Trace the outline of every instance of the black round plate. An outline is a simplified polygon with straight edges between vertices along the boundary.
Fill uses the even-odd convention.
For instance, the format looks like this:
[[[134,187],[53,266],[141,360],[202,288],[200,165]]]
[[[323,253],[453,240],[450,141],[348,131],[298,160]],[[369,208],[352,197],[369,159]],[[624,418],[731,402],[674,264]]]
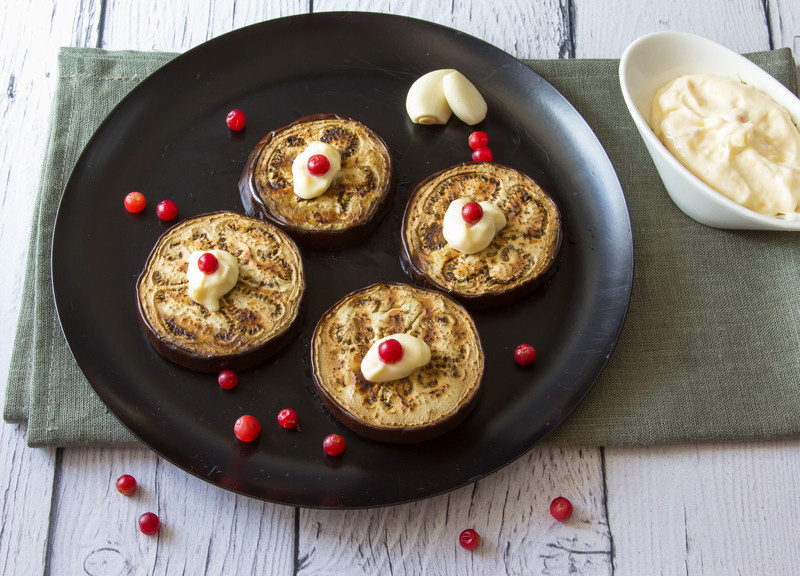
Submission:
[[[513,57],[484,42],[454,30],[404,17],[357,13],[322,13],[273,20],[228,33],[181,55],[141,83],[110,115],[82,153],[65,190],[54,229],[52,275],[57,312],[73,355],[97,394],[136,436],[172,463],[216,485],[269,501],[309,507],[367,507],[400,503],[438,494],[479,479],[524,454],[566,418],[596,381],[615,345],[626,314],[632,283],[633,255],[630,221],[618,179],[603,148],[580,115],[553,87]],[[474,313],[488,360],[482,396],[475,411],[454,432],[420,445],[393,445],[366,440],[347,430],[328,414],[313,390],[309,362],[310,337],[317,318],[344,294],[380,280],[407,281],[399,262],[399,229],[403,207],[414,185],[433,172],[470,158],[467,138],[472,129],[454,118],[444,127],[412,125],[405,112],[405,95],[412,82],[426,71],[445,67],[458,69],[475,83],[488,102],[489,116],[478,128],[487,131],[496,160],[528,173],[552,194],[563,213],[565,240],[559,269],[548,286],[515,305]],[[268,132],[306,114],[338,112],[365,122],[386,140],[396,160],[398,188],[389,214],[363,244],[334,253],[303,251],[308,287],[303,332],[289,347],[258,368],[240,375],[239,387],[228,393],[217,385],[215,376],[190,372],[163,359],[151,348],[138,323],[134,283],[163,227],[155,215],[155,203],[169,197],[178,204],[181,218],[222,209],[242,211],[236,184],[250,149]],[[248,412],[262,422],[262,436],[253,444],[241,444],[233,435],[234,420]],[[348,444],[344,455],[331,459],[322,453],[322,439],[332,431],[344,435]],[[537,347],[538,363],[524,370],[513,362],[513,349],[524,341]],[[144,213],[130,216],[121,205],[125,193],[142,190],[150,204]],[[244,134],[232,134],[225,125],[226,112],[237,107],[248,113]],[[276,414],[287,406],[299,412],[300,430],[286,431],[277,425]]]

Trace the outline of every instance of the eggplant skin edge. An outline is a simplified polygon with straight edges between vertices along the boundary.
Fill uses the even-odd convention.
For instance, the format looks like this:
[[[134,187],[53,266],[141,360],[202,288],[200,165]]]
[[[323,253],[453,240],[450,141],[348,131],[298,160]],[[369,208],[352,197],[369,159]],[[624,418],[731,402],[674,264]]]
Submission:
[[[557,234],[553,250],[547,264],[537,276],[506,290],[496,292],[479,294],[470,294],[449,288],[435,281],[414,261],[407,237],[407,229],[412,203],[417,193],[443,173],[463,167],[469,167],[488,163],[465,162],[433,173],[419,183],[412,192],[407,202],[402,219],[400,238],[400,264],[407,276],[417,285],[447,294],[469,309],[476,310],[509,305],[533,293],[550,281],[556,272],[561,257],[564,234],[562,217],[558,206],[550,195],[542,189],[554,206],[558,223]],[[492,166],[516,172],[535,183],[530,176],[513,168],[491,162]]]
[[[287,246],[295,253],[300,264],[300,273],[295,315],[283,329],[261,344],[244,351],[230,354],[202,354],[185,347],[181,347],[161,336],[148,319],[140,293],[141,287],[151,270],[152,261],[160,244],[176,227],[172,227],[163,233],[155,243],[136,282],[136,299],[137,315],[143,330],[153,348],[163,357],[176,364],[193,371],[208,373],[217,373],[226,369],[238,370],[242,371],[256,366],[275,354],[287,345],[299,334],[305,313],[306,281],[299,250],[290,237],[279,230],[280,235],[288,242]],[[223,216],[229,214],[238,218],[250,218],[240,214],[222,211],[198,215],[180,223],[189,225],[192,221],[219,215]],[[270,224],[254,220],[262,226],[270,226]]]
[[[425,292],[430,292],[451,301],[453,305],[463,308],[456,300],[436,290],[431,290],[397,282],[379,282],[350,293],[343,297],[322,315],[314,330],[311,342],[311,371],[315,389],[319,397],[334,417],[352,431],[366,438],[387,443],[410,444],[428,441],[452,431],[470,415],[482,394],[486,359],[478,330],[472,321],[473,333],[481,361],[481,371],[475,382],[472,395],[451,414],[432,423],[418,426],[396,427],[374,425],[354,415],[330,394],[322,381],[315,353],[315,343],[323,327],[323,323],[333,310],[343,301],[366,292],[373,288],[384,286],[406,286]],[[469,313],[464,308],[464,312],[469,318]]]
[[[395,162],[388,145],[376,132],[358,120],[344,115],[332,113],[323,113],[304,116],[281,128],[271,131],[253,148],[248,157],[238,183],[239,194],[245,213],[249,216],[263,219],[284,230],[299,244],[305,247],[317,250],[338,250],[353,245],[368,236],[376,227],[389,210],[396,186]],[[264,149],[285,130],[298,124],[302,123],[329,119],[338,119],[357,123],[365,128],[378,145],[382,146],[386,152],[388,163],[386,178],[379,200],[373,207],[372,214],[361,223],[336,230],[316,230],[300,227],[277,217],[266,205],[261,197],[260,187],[255,183],[255,170]]]

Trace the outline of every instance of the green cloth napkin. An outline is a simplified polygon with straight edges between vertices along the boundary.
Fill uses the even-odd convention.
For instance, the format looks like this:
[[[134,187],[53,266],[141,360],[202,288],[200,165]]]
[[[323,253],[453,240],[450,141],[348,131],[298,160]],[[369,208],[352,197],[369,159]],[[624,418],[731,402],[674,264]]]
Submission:
[[[689,219],[670,201],[623,102],[618,81],[616,60],[550,60],[525,62],[569,98],[599,137],[618,173],[630,211],[635,247],[634,285],[629,313],[620,341],[604,373],[580,407],[545,441],[551,445],[642,445],[691,441],[740,441],[800,437],[800,356],[799,345],[800,242],[795,234],[712,230]],[[100,122],[132,87],[176,55],[66,48],[59,53],[59,78],[48,147],[37,201],[18,329],[13,352],[4,411],[6,421],[28,421],[28,444],[33,446],[122,445],[137,441],[99,401],[72,359],[56,319],[50,288],[50,242],[59,196],[77,157]],[[749,55],[752,60],[794,90],[794,63],[789,49]]]

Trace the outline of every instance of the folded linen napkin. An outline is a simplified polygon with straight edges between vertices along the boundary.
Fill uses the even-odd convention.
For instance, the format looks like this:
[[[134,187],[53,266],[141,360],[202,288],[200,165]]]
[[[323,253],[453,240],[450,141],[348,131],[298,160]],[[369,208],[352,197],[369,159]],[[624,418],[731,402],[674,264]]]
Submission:
[[[616,60],[534,60],[524,62],[555,86],[578,109],[600,139],[618,173],[630,211],[635,251],[634,287],[628,316],[618,345],[604,373],[579,408],[545,442],[551,445],[641,445],[690,441],[737,441],[800,437],[800,352],[798,345],[800,275],[795,264],[800,256],[798,237],[790,233],[719,231],[700,225],[687,217],[670,201],[623,102],[618,81]],[[29,446],[122,445],[137,442],[99,400],[75,364],[57,322],[50,287],[50,242],[57,206],[66,179],[90,136],[118,101],[139,82],[176,55],[163,53],[109,52],[93,49],[63,48],[59,55],[59,81],[51,120],[50,137],[37,200],[18,328],[11,363],[3,415],[8,422],[27,421]],[[794,90],[794,64],[790,49],[751,54],[752,60]]]

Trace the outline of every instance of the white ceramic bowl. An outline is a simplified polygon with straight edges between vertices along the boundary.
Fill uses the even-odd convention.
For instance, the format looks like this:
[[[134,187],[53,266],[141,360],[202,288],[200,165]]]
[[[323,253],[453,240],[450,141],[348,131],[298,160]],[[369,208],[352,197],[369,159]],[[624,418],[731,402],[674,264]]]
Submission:
[[[756,87],[773,98],[778,103],[787,108],[796,125],[800,125],[800,100],[773,77],[742,56],[708,39],[683,32],[659,32],[640,37],[628,46],[622,56],[619,69],[620,82],[624,99],[669,194],[677,206],[690,217],[706,225],[717,228],[734,229],[800,231],[800,221],[767,216],[748,209],[720,194],[700,180],[679,162],[658,139],[648,124],[652,98],[657,90],[672,79],[685,74],[711,73],[738,79]]]

